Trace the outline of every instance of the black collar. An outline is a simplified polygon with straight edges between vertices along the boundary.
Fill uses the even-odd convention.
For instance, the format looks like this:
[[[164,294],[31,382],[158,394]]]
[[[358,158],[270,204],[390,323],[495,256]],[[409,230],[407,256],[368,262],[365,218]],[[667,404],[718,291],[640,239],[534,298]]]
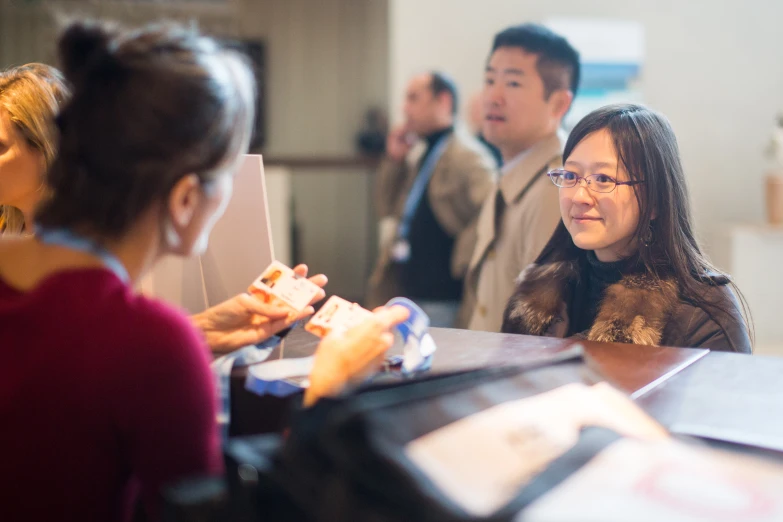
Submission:
[[[455,127],[449,125],[448,127],[438,130],[424,137],[427,144],[428,149],[433,147],[441,138],[453,132]]]

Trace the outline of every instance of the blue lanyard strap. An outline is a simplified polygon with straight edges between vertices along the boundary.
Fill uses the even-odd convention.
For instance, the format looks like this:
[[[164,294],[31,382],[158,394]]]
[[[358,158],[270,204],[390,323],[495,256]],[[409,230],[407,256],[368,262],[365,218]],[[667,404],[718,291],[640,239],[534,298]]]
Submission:
[[[450,135],[446,135],[441,137],[425,160],[419,171],[407,198],[404,206],[397,233],[397,239],[403,240],[407,240],[409,234],[411,223],[418,207],[422,197],[426,191],[430,179],[440,158],[449,142]]]
[[[218,358],[211,363],[211,367],[215,380],[218,397],[217,422],[220,427],[224,441],[228,440],[231,408],[230,402],[231,398],[231,372],[234,367],[247,366],[263,362],[267,359],[273,350],[281,341],[280,336],[274,336],[257,345],[250,345]]]
[[[119,279],[126,284],[130,283],[130,278],[126,269],[116,256],[103,247],[98,244],[93,240],[76,234],[69,230],[65,229],[47,229],[36,226],[36,238],[43,243],[52,245],[56,245],[83,252],[93,255],[99,258],[107,269],[113,273]]]

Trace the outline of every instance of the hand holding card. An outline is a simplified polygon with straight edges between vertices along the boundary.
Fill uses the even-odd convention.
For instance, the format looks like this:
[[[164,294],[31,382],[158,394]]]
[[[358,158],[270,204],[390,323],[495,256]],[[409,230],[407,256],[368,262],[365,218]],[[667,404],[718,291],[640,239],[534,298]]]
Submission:
[[[293,313],[298,313],[311,304],[314,299],[321,291],[320,287],[306,278],[299,275],[292,269],[275,260],[248,289],[249,293],[265,303],[280,305],[287,308]]]
[[[337,296],[332,296],[326,302],[305,326],[305,330],[317,336],[322,338],[328,335],[333,331],[345,331],[358,324],[372,315],[372,313],[355,303],[350,302]]]
[[[314,295],[303,309],[292,311],[291,307],[280,300],[274,299],[259,298],[260,291],[240,294],[191,317],[193,323],[203,334],[212,352],[223,353],[259,343],[273,335],[289,327],[296,321],[312,314],[314,309],[310,306],[324,297],[323,287],[329,282],[324,275],[318,274],[306,280],[316,287]],[[308,269],[307,265],[298,265],[292,270],[296,276],[303,279],[307,277]],[[263,274],[274,273],[276,269],[270,266]]]
[[[310,377],[310,384],[305,393],[305,406],[313,405],[319,398],[339,393],[348,384],[360,382],[380,367],[388,350],[393,345],[394,337],[391,331],[394,327],[408,318],[409,312],[405,307],[393,306],[373,313],[365,310],[368,315],[358,324],[348,329],[334,329],[319,343]]]

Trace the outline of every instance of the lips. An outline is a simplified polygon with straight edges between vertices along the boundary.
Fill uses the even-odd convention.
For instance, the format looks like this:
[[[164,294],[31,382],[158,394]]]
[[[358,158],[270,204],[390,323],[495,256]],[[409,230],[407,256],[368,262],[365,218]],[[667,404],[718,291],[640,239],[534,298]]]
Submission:
[[[505,117],[498,115],[488,115],[485,117],[486,121],[493,122],[503,122],[506,120]]]
[[[572,220],[576,222],[581,223],[593,222],[602,221],[602,219],[598,217],[588,216],[572,216]]]

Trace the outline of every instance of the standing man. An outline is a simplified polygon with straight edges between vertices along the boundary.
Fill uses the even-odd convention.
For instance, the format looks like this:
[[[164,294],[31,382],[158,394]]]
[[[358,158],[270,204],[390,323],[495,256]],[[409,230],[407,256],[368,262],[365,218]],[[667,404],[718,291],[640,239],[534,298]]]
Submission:
[[[464,284],[463,280],[475,243],[475,225],[482,203],[492,191],[496,175],[496,166],[489,152],[472,135],[454,128],[459,98],[456,87],[449,78],[437,71],[413,77],[408,84],[404,107],[405,123],[391,132],[387,140],[386,157],[382,163],[376,180],[375,203],[380,219],[380,255],[371,279],[367,305],[371,307],[381,305],[394,296],[404,296],[412,299],[428,313],[434,326],[453,326],[460,306]],[[426,148],[420,156],[412,152],[412,145],[422,140]]]
[[[486,67],[483,93],[484,115],[483,133],[485,138],[499,149],[503,159],[503,166],[497,189],[485,200],[478,222],[478,237],[466,278],[465,294],[459,320],[473,330],[500,332],[503,312],[515,286],[515,281],[523,269],[534,261],[549,239],[560,219],[558,193],[545,176],[550,169],[562,166],[562,153],[565,137],[560,130],[562,120],[570,107],[578,88],[580,69],[578,53],[565,38],[538,24],[524,24],[506,29],[496,35]]]

